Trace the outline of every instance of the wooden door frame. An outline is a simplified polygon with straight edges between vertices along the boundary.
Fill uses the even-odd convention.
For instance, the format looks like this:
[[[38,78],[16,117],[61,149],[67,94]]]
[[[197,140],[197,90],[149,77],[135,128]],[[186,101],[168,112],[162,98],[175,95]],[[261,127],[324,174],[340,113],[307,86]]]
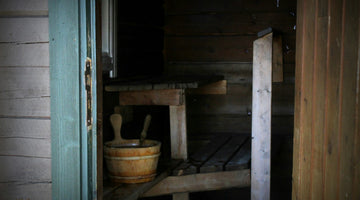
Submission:
[[[97,73],[96,40],[96,29],[95,0],[64,0],[60,1],[49,1],[49,26],[50,76],[51,98],[51,139],[52,161],[52,199],[92,199],[96,198],[97,192],[97,137],[97,83],[96,77]]]

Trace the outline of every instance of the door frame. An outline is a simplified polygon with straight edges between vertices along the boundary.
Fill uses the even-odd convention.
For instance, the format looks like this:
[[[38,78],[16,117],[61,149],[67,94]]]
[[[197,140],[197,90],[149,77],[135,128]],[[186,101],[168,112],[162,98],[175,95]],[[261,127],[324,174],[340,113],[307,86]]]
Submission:
[[[96,16],[96,0],[63,0],[61,1],[49,1],[49,36],[50,66],[51,108],[51,139],[52,161],[52,199],[95,199],[97,195],[97,100],[97,81]]]

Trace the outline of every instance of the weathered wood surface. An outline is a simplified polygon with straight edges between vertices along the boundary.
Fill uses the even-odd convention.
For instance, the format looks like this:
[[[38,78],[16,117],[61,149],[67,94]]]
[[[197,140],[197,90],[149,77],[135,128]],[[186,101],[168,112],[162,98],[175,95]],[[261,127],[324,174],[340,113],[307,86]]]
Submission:
[[[185,61],[202,62],[211,61],[213,62],[222,61],[251,62],[253,57],[253,50],[252,43],[257,37],[256,35],[250,36],[220,36],[216,37],[200,36],[189,36],[185,37],[177,36],[167,36],[165,39],[165,47],[166,51],[167,61]],[[295,51],[287,51],[289,52],[283,55],[284,63],[294,63],[295,57]],[[295,41],[295,35],[285,36],[283,38],[284,43],[291,43],[291,41]]]
[[[273,33],[270,33],[254,41],[253,75],[252,109],[252,125],[251,132],[252,136],[251,155],[252,158],[251,163],[251,200],[263,200],[270,199],[270,176],[271,154],[271,108],[272,86],[272,51]]]
[[[51,167],[51,158],[39,158],[35,157],[7,156],[1,155],[0,158],[1,162],[0,169],[0,183],[24,182],[26,183],[46,181],[47,183],[51,182],[51,170],[49,170]]]
[[[142,196],[146,197],[162,195],[175,193],[192,192],[218,190],[237,187],[245,187],[250,186],[250,170],[245,170],[224,172],[210,173],[198,174],[182,176],[170,176],[165,179],[156,185]]]
[[[194,174],[200,171],[200,165],[201,167],[204,163],[206,161],[220,149],[231,137],[227,136],[223,136],[225,137],[216,137],[216,139],[211,140],[210,143],[204,146],[194,153],[194,154],[190,155],[189,160],[183,163],[179,166],[173,170],[173,175],[178,175],[176,176],[183,175]]]
[[[45,181],[35,182],[35,181],[31,183],[0,183],[0,190],[3,191],[0,198],[5,200],[8,199],[29,199],[46,200],[51,199],[51,182],[49,181]]]
[[[293,170],[293,199],[360,199],[360,193],[358,189],[360,185],[359,167],[359,103],[359,77],[355,72],[359,72],[359,8],[359,1],[313,0],[315,1],[298,1],[298,17],[296,83],[294,143]]]
[[[51,156],[51,143],[50,138],[41,139],[37,138],[0,138],[0,155],[5,156],[22,156],[29,157],[50,158]]]
[[[0,138],[28,138],[49,139],[50,137],[50,119],[39,119],[17,118],[0,118]]]
[[[202,134],[225,133],[234,133],[234,129],[239,133],[251,133],[251,116],[237,115],[188,115],[188,130],[189,134],[199,134],[204,133]],[[271,127],[273,134],[288,134],[292,132],[293,128],[293,120],[294,120],[293,116],[273,116],[272,119],[272,127]]]
[[[105,86],[105,90],[109,92],[122,91],[133,91],[154,90],[160,90],[177,89],[198,88],[213,83],[223,80],[223,76],[214,75],[212,76],[206,76],[202,75],[200,76],[189,75],[185,76],[164,76],[143,78],[138,80],[124,79],[115,80],[111,82]]]
[[[186,108],[186,104],[184,103],[183,105],[175,106],[170,106],[169,108],[170,120],[170,133],[171,151],[171,155],[172,159],[181,159],[185,160],[188,158],[187,139],[187,127]]]
[[[251,158],[251,140],[252,139],[248,138],[247,139],[245,142],[232,158],[226,163],[225,167],[225,171],[238,170],[242,169],[246,169],[250,166],[249,165]]]
[[[227,92],[227,82],[226,80],[222,80],[217,82],[208,84],[195,89],[196,88],[191,89],[191,88],[186,90],[186,93],[189,94],[194,94],[207,95],[205,94],[214,95],[225,95]]]
[[[46,118],[50,119],[50,97],[42,97],[44,98],[40,98],[18,99],[1,99],[0,102],[0,108],[2,108],[0,111],[0,117],[25,117]]]
[[[222,75],[227,82],[229,86],[232,84],[247,83],[251,83],[252,79],[252,62],[169,62],[166,69],[168,74],[172,74],[185,76],[189,74],[209,76],[214,75]],[[294,83],[295,64],[290,63],[286,64],[287,63],[283,64],[284,81],[290,83]]]
[[[0,11],[0,16],[11,17],[16,17],[23,16],[21,17],[27,16],[25,17],[43,16],[47,16],[48,14],[48,1],[44,0],[15,0],[11,1],[5,0],[0,0],[0,6],[1,4]]]
[[[12,43],[4,43],[0,44],[0,66],[49,66],[49,45],[47,41],[43,43],[30,43],[19,45]]]
[[[9,43],[25,43],[30,42],[28,43],[39,42],[49,42],[48,27],[48,17],[38,17],[36,18],[0,18],[0,29],[2,30],[0,34],[0,42]]]
[[[225,168],[226,163],[227,163],[230,159],[240,148],[243,144],[246,139],[247,139],[246,136],[232,136],[230,140],[224,145],[212,156],[200,167],[200,173],[206,173],[219,171],[223,171]]]
[[[0,100],[21,99],[28,99],[33,98],[46,97],[50,96],[50,82],[49,67],[0,67],[0,85],[2,86],[0,89]]]
[[[167,105],[176,106],[181,105],[185,102],[184,91],[180,89],[165,89],[163,90],[153,90],[139,91],[119,92],[119,105]]]

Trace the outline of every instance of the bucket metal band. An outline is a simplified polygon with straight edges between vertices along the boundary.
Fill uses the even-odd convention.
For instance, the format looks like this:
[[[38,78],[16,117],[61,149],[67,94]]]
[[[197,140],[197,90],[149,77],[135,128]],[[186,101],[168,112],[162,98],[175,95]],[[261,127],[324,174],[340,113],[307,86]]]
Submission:
[[[146,156],[141,156],[125,157],[117,157],[105,156],[107,155],[103,156],[107,159],[114,160],[139,160],[148,159],[152,158],[159,157],[161,153],[157,153],[159,154],[155,154]]]

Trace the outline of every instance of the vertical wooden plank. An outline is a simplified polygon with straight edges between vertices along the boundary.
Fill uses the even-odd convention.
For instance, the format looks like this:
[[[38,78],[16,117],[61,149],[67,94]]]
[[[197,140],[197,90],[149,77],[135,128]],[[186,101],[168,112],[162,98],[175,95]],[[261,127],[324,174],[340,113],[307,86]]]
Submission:
[[[357,66],[359,50],[359,14],[358,9],[359,5],[359,1],[349,0],[351,1],[344,1],[343,8],[343,17],[342,21],[343,25],[342,34],[343,41],[342,42],[341,68],[342,70],[340,80],[340,87],[341,95],[340,103],[341,109],[339,113],[340,114],[339,141],[339,168],[337,176],[339,184],[338,199],[353,199],[352,187],[354,176],[353,166],[356,164],[353,161],[353,149],[357,147],[354,146],[354,141],[356,133],[356,116],[356,108],[356,91],[357,87],[356,83],[357,79],[357,74],[353,72],[357,71]]]
[[[280,35],[275,34],[273,37],[272,59],[272,81],[275,82],[283,82],[283,60],[282,41],[282,36]]]
[[[311,193],[311,199],[323,199],[323,163],[323,155],[325,114],[325,87],[326,75],[327,53],[327,39],[328,21],[329,23],[327,0],[318,0],[316,3],[315,35],[314,64],[313,74],[314,78],[313,87],[313,104],[312,119],[313,123],[312,125],[311,164],[311,180],[312,180],[310,189]]]
[[[186,108],[185,95],[184,90],[182,90],[180,99],[181,98],[183,103],[182,105],[174,106],[169,106],[170,118],[170,129],[171,151],[171,157],[174,159],[181,159],[186,160],[188,159],[187,144],[187,131],[186,112]],[[173,200],[188,200],[189,198],[189,193],[178,193],[171,195],[173,196]]]
[[[300,124],[301,120],[300,118],[301,114],[300,110],[301,106],[301,82],[303,74],[302,69],[303,62],[301,58],[302,58],[302,53],[304,48],[303,45],[304,23],[304,17],[305,13],[304,6],[304,0],[297,0],[297,20],[296,25],[297,23],[296,38],[296,56],[295,79],[295,87],[294,120],[294,128],[293,151],[293,158],[292,193],[292,199],[295,200],[300,199],[301,191],[301,187],[300,164],[300,138],[301,140],[300,133]]]
[[[182,93],[183,104],[178,106],[169,106],[170,118],[170,128],[171,150],[171,157],[174,159],[182,159],[186,160],[188,158],[187,147],[187,134],[186,111],[186,107],[184,95],[184,90]]]
[[[360,102],[360,52],[358,52],[357,63],[357,68],[356,91],[356,102],[355,109],[356,113],[355,117],[356,123],[354,136],[353,147],[354,145],[353,152],[353,165],[354,163],[353,171],[352,190],[353,198],[351,199],[360,199],[360,190],[358,189],[360,185]],[[357,22],[358,26],[358,31],[360,31],[360,15]],[[358,42],[358,49],[360,49],[360,35],[359,33]],[[359,12],[360,10],[360,4],[357,8]]]
[[[51,113],[52,165],[52,197],[54,200],[59,199],[81,199],[80,159],[80,110],[79,79],[80,75],[79,66],[79,23],[78,19],[79,11],[79,2],[68,0],[66,1],[49,1],[49,10],[50,56],[51,108]]]
[[[327,65],[326,95],[325,112],[325,128],[324,165],[324,199],[330,200],[338,198],[338,176],[337,176],[339,168],[339,130],[340,122],[339,113],[341,109],[340,100],[340,96],[342,95],[342,91],[340,91],[340,75],[342,66],[341,65],[341,45],[343,41],[342,34],[342,13],[343,1],[337,0],[330,0],[329,3],[330,22],[329,29],[328,64]]]
[[[263,200],[270,199],[270,184],[271,142],[271,109],[272,71],[272,44],[273,34],[271,33],[254,41],[253,60],[253,78],[252,109],[252,145],[251,178],[251,200]]]

